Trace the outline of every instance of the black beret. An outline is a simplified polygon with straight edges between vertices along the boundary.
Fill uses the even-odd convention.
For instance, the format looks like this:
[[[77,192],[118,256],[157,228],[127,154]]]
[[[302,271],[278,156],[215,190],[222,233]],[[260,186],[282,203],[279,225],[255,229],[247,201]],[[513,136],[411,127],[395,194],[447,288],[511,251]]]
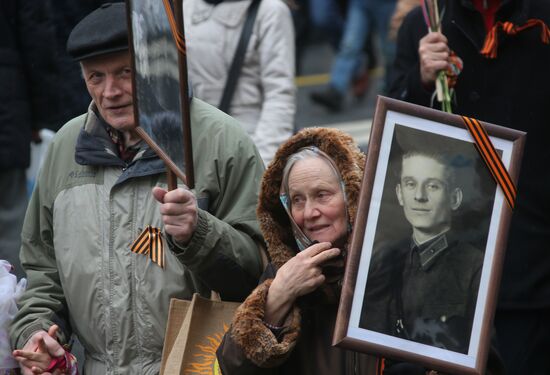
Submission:
[[[120,2],[118,3],[106,3],[83,18],[73,29],[67,41],[67,51],[74,60],[79,61],[96,56],[111,53],[128,49],[128,35],[125,3]]]

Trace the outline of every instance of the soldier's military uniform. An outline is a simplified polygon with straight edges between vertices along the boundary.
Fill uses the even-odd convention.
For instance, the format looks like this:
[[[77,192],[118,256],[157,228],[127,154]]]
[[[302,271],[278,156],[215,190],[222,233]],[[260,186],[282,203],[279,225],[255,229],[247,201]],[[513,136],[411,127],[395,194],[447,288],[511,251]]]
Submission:
[[[458,238],[455,233],[447,232],[419,246],[411,238],[378,250],[373,260],[372,268],[367,281],[367,289],[360,326],[365,328],[458,352],[467,353],[483,261],[483,252]]]

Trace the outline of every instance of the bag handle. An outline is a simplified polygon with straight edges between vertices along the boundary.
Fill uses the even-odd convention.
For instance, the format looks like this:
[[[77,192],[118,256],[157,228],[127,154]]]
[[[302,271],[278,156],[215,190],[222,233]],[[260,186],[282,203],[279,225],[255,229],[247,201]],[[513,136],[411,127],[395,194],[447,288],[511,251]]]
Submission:
[[[224,112],[229,114],[229,108],[232,101],[236,86],[241,72],[246,50],[250,39],[260,3],[260,0],[253,0],[247,11],[247,16],[240,37],[237,48],[230,67],[221,100],[218,108]]]
[[[185,316],[183,320],[170,352],[169,353],[166,359],[166,363],[163,369],[161,369],[161,374],[180,374],[182,371],[182,367],[184,355],[187,343],[187,337],[191,324],[191,311],[193,310],[197,294],[194,294],[185,313]]]
[[[210,299],[211,301],[220,302],[222,301],[221,298],[220,294],[217,291],[211,290],[211,294]]]

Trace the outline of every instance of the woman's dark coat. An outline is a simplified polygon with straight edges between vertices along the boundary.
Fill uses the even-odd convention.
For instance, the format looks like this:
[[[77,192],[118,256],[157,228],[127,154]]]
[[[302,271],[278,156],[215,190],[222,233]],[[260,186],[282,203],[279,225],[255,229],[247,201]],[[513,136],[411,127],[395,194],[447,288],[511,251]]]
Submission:
[[[219,362],[224,375],[269,374],[290,375],[294,374],[307,375],[372,374],[376,369],[377,362],[375,358],[331,346],[332,337],[338,301],[327,302],[320,294],[309,295],[307,299],[299,300],[289,314],[281,332],[271,330],[264,324],[263,319],[267,292],[277,270],[299,251],[291,230],[289,219],[278,199],[284,165],[289,156],[305,146],[315,145],[332,157],[341,173],[346,190],[349,217],[354,220],[364,166],[364,156],[357,148],[351,137],[335,129],[312,128],[301,131],[280,148],[263,177],[257,213],[263,235],[266,241],[271,262],[264,274],[265,281],[258,286],[237,311],[231,327],[217,353]]]

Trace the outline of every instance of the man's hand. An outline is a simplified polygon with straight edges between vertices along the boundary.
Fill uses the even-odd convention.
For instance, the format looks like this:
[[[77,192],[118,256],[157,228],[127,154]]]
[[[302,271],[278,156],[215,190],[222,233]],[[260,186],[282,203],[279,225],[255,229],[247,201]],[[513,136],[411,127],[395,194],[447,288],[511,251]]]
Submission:
[[[166,233],[170,234],[177,243],[185,245],[189,242],[196,228],[198,220],[198,209],[195,195],[189,190],[178,188],[169,192],[159,187],[153,188],[153,195],[157,201],[161,203],[160,209]]]
[[[430,32],[420,40],[418,52],[419,54],[420,65],[421,81],[424,87],[432,87],[437,77],[438,72],[449,67],[449,57],[450,51],[448,45],[447,38],[439,32]]]
[[[41,331],[34,333],[21,350],[14,350],[13,353],[14,358],[19,362],[21,369],[22,375],[44,374],[46,375],[50,373],[44,372],[48,367],[51,359],[64,356],[65,351],[56,339],[58,327],[57,325],[52,325],[47,332]],[[54,371],[54,374],[58,373],[60,371]]]

